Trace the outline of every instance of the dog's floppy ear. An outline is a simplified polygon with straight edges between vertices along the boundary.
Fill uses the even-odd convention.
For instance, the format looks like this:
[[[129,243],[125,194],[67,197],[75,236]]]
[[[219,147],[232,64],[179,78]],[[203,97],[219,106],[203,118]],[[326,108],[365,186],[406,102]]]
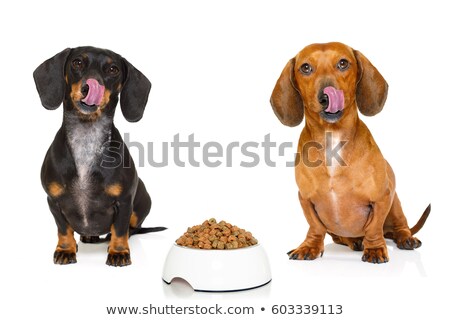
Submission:
[[[388,84],[379,72],[361,52],[354,50],[354,54],[357,60],[358,70],[358,79],[356,91],[356,100],[358,108],[363,115],[370,116],[376,115],[383,109],[388,93]]]
[[[37,67],[33,74],[34,79],[39,96],[42,104],[46,109],[53,110],[59,107],[64,99],[65,87],[64,72],[65,64],[71,50],[70,48],[66,48],[66,49],[47,60]]]
[[[123,58],[124,67],[126,71],[123,88],[120,95],[120,103],[122,112],[127,121],[132,122],[137,122],[142,118],[146,104],[147,104],[148,97],[151,87],[150,81],[137,69],[133,65]]]
[[[292,127],[296,126],[302,122],[304,114],[304,108],[302,98],[296,84],[294,66],[295,68],[295,58],[291,58],[284,68],[273,90],[270,101],[274,112],[278,118],[284,125]]]

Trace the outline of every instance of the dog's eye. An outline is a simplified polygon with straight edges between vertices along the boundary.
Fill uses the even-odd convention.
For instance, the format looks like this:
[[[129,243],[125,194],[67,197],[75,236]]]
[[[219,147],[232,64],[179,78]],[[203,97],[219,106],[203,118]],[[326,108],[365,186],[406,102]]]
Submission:
[[[77,58],[72,61],[72,67],[76,70],[77,70],[81,69],[83,65],[83,61],[82,60]]]
[[[344,59],[341,59],[338,63],[337,67],[338,67],[339,70],[344,71],[348,69],[349,65],[349,64],[348,60]]]
[[[308,75],[312,73],[312,68],[310,64],[306,63],[305,63],[301,65],[300,69],[301,73],[305,74],[303,75]]]
[[[108,67],[107,72],[108,74],[113,75],[117,75],[119,72],[119,68],[117,66],[113,65],[112,65]]]

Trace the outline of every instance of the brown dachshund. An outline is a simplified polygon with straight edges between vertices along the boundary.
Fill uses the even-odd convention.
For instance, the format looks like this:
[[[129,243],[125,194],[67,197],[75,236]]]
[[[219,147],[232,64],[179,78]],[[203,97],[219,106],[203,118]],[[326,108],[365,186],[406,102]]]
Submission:
[[[428,217],[431,207],[429,205],[414,228],[409,228],[398,197],[395,190],[395,177],[392,169],[384,158],[367,127],[359,118],[357,110],[367,116],[373,116],[382,110],[387,96],[388,85],[380,73],[363,54],[341,43],[326,43],[307,46],[288,62],[276,84],[271,97],[271,104],[277,117],[284,125],[293,126],[300,124],[305,115],[305,125],[299,140],[296,167],[296,180],[299,190],[299,198],[305,216],[310,226],[305,240],[299,247],[287,253],[292,260],[312,260],[322,255],[324,250],[324,240],[326,233],[330,234],[336,243],[349,246],[352,250],[363,251],[362,260],[373,263],[381,263],[389,261],[385,238],[393,239],[400,249],[412,250],[421,246],[421,242],[412,236],[419,231]]]

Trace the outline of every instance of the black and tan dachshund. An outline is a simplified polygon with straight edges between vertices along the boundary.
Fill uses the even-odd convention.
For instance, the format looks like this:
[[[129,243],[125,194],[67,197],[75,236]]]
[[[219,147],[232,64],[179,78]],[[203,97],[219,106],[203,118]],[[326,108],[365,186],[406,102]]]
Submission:
[[[64,109],[62,125],[47,153],[41,171],[41,182],[48,196],[48,203],[58,229],[58,242],[54,255],[54,264],[68,264],[76,262],[77,245],[73,232],[79,233],[81,242],[89,243],[110,240],[106,264],[114,266],[125,266],[131,264],[128,237],[133,234],[164,230],[165,228],[142,228],[141,226],[151,207],[151,200],[142,181],[138,178],[136,170],[129,152],[113,122],[113,118],[120,93],[120,104],[123,115],[130,122],[139,121],[143,115],[151,86],[150,81],[138,70],[125,59],[112,51],[90,47],[80,47],[72,49],[68,48],[42,63],[33,74],[42,105],[47,109],[52,110],[58,108],[62,102]],[[108,233],[106,238],[99,237]]]

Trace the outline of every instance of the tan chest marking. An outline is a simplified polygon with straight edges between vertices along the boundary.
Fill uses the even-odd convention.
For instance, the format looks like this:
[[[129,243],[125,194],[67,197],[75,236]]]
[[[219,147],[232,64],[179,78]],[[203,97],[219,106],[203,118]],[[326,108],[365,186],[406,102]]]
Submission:
[[[123,189],[122,185],[118,183],[114,183],[106,187],[105,192],[108,195],[112,197],[117,197],[121,195]]]
[[[56,182],[51,182],[48,186],[48,191],[51,197],[56,198],[57,198],[63,194],[65,190],[64,191],[64,187],[60,184]]]

